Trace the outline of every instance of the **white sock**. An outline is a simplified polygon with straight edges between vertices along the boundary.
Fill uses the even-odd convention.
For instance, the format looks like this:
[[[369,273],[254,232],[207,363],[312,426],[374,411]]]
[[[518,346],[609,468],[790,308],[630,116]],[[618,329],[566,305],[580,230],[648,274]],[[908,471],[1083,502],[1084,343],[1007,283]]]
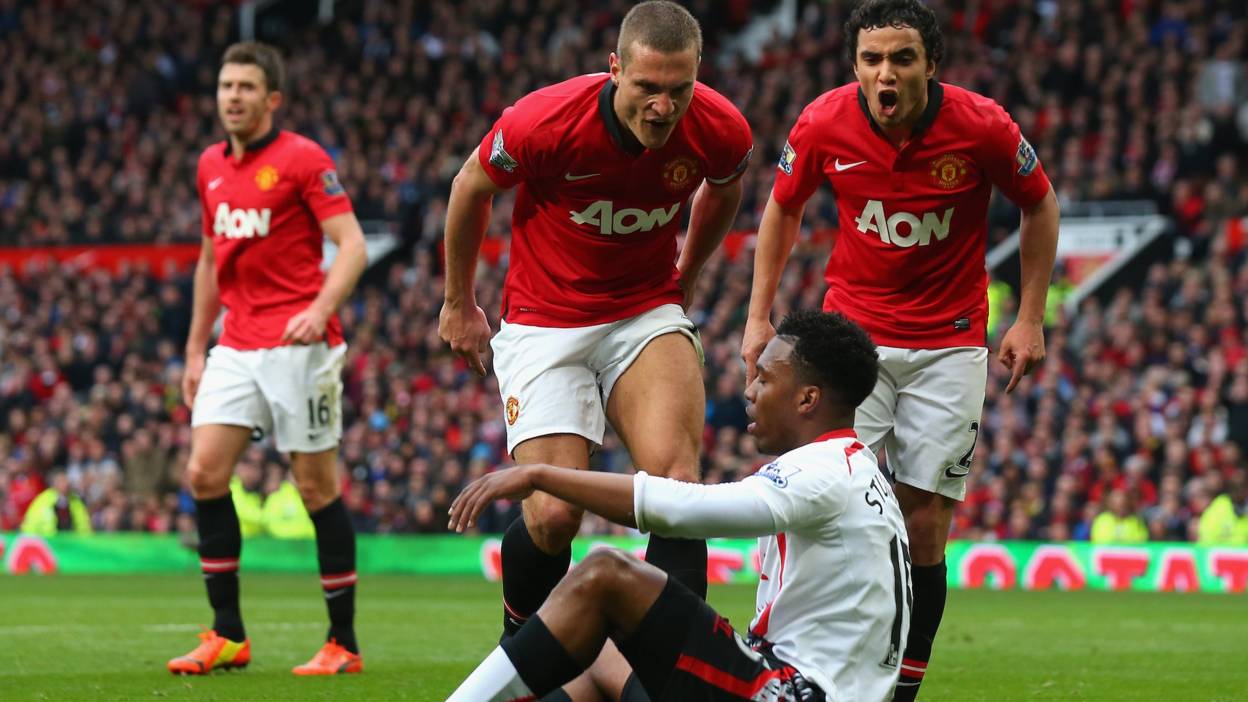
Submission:
[[[516,669],[502,648],[498,646],[469,676],[447,700],[447,702],[510,702],[521,699],[533,699],[533,693],[520,678]]]

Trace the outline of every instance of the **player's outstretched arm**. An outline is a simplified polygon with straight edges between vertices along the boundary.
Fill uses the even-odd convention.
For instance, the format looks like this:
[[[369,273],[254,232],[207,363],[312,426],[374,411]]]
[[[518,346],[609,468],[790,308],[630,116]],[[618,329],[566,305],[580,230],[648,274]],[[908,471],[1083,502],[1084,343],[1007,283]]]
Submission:
[[[705,181],[694,195],[688,230],[677,264],[684,296],[683,307],[688,310],[702,269],[712,253],[719,247],[735,220],[742,197],[742,178],[738,177],[729,183],[720,186]]]
[[[283,343],[309,344],[322,340],[329,319],[351,293],[367,265],[366,245],[361,226],[353,213],[349,212],[328,217],[321,222],[322,231],[339,249],[318,295],[308,308],[297,314],[289,320],[282,338]]]
[[[775,329],[770,320],[770,315],[781,276],[792,249],[797,239],[804,209],[804,202],[800,207],[789,209],[781,206],[772,195],[767,202],[758,232],[755,253],[752,288],[748,315],[742,343],[741,355],[746,365],[747,385],[752,382],[756,373],[756,363],[765,346],[775,334]]]
[[[641,474],[633,476],[585,471],[535,464],[500,470],[482,477],[470,484],[451,505],[449,527],[459,533],[475,524],[480,512],[491,502],[498,499],[524,499],[537,489],[620,524],[666,536],[689,538],[732,537],[752,537],[775,534],[778,528],[777,517],[755,487],[743,481],[708,486]]]
[[[1011,393],[1023,376],[1043,362],[1045,355],[1043,328],[1047,295],[1055,260],[1059,228],[1060,208],[1052,188],[1036,205],[1022,211],[1020,230],[1021,290],[1018,318],[1002,339],[998,357],[999,362],[1012,371],[1006,391]]]
[[[468,158],[454,180],[448,204],[444,239],[446,262],[444,304],[439,317],[439,335],[455,353],[463,357],[479,375],[486,375],[480,355],[489,342],[490,329],[483,310],[475,303],[475,269],[480,249],[488,224],[494,195],[503,191],[490,179],[480,162],[475,150]]]
[[[525,499],[535,490],[546,492],[619,524],[634,526],[634,477],[629,475],[601,473],[563,468],[542,464],[532,464],[495,471],[474,481],[456,498],[451,507],[449,528],[460,533],[474,525],[480,513],[490,502],[500,499]]]
[[[217,285],[213,239],[206,235],[202,240],[201,251],[195,270],[193,288],[192,317],[185,352],[186,365],[182,382],[183,402],[191,408],[205,367],[207,348],[213,325],[220,310],[220,299]]]

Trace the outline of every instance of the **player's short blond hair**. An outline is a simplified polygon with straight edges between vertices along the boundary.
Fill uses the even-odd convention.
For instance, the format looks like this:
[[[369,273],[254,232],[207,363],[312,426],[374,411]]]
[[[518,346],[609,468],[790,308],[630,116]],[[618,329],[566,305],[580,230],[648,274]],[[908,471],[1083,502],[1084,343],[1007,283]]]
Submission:
[[[228,47],[222,56],[222,67],[226,64],[237,64],[254,65],[260,68],[265,78],[265,87],[267,92],[278,92],[282,91],[285,79],[284,63],[280,53],[275,47],[260,42],[249,41],[232,44]]]
[[[631,46],[636,42],[662,53],[675,53],[685,51],[691,46],[695,46],[699,59],[702,53],[702,35],[699,23],[684,7],[668,0],[649,0],[633,7],[623,19],[618,36],[616,53],[622,63],[627,63]]]

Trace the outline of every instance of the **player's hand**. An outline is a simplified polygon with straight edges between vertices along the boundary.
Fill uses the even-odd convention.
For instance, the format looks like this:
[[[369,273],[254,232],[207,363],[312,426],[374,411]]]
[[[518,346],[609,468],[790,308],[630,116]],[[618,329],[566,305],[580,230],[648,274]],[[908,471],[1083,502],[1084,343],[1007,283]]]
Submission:
[[[756,364],[768,342],[776,335],[776,329],[768,319],[759,320],[748,319],[746,324],[742,343],[741,356],[746,366],[746,386],[752,383],[757,373]]]
[[[315,343],[324,340],[327,323],[330,315],[314,306],[309,306],[308,308],[292,317],[289,321],[281,338],[281,343],[303,345]]]
[[[1042,322],[1020,321],[1015,322],[1003,337],[998,355],[998,361],[1013,372],[1006,389],[1007,394],[1012,392],[1023,377],[1042,363],[1045,358],[1045,348]]]
[[[206,360],[204,354],[191,354],[187,356],[181,386],[183,401],[189,409],[193,409],[194,400],[204,371]]]
[[[534,491],[533,476],[537,466],[517,466],[487,474],[469,484],[453,502],[449,511],[450,519],[448,528],[459,533],[474,526],[479,515],[492,501],[500,499],[522,500],[528,497]]]
[[[490,327],[484,311],[477,305],[468,308],[445,302],[439,316],[438,330],[440,338],[447,342],[453,352],[465,359],[478,375],[485,376],[486,372],[480,355],[488,346],[490,335]]]

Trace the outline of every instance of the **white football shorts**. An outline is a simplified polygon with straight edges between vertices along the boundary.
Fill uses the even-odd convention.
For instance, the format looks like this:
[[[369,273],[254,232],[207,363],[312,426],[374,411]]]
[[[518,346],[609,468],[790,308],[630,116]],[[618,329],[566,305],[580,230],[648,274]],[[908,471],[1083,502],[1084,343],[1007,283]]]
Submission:
[[[283,346],[269,349],[241,350],[220,346],[211,348],[192,409],[192,426],[218,424],[250,427],[256,440],[272,433],[278,451],[308,453],[324,451],[336,447],[342,434],[341,400],[343,367],[347,347],[344,343],[331,348],[323,343]]]
[[[558,328],[503,323],[499,332],[492,338],[493,366],[503,403],[509,455],[523,441],[542,436],[565,433],[583,436],[598,446],[602,443],[606,422],[605,409],[613,386],[653,338],[670,333],[680,333],[689,338],[701,360],[702,348],[695,326],[678,304],[665,304],[635,316],[614,322],[584,327]]]
[[[898,482],[958,500],[965,499],[966,484],[977,439],[986,390],[988,349],[981,347],[959,347],[940,349],[908,349],[879,346],[880,372],[874,391],[857,410],[855,428],[860,439],[874,451],[884,448],[888,467]]]

